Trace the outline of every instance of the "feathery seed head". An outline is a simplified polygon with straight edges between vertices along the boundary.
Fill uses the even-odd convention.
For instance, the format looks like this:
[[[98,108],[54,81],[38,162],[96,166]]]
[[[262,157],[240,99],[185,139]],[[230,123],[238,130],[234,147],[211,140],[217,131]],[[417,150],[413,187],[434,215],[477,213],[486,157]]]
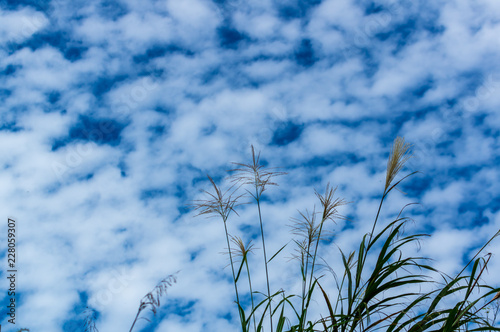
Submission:
[[[242,258],[246,257],[248,253],[252,252],[253,250],[254,245],[253,245],[251,240],[245,245],[241,237],[234,236],[230,235],[231,241],[235,244],[235,248],[232,249],[232,254],[236,257],[242,257]]]
[[[315,193],[320,201],[323,208],[322,222],[323,222],[329,219],[333,221],[336,219],[345,219],[345,217],[339,214],[337,208],[343,205],[349,204],[344,199],[340,198],[334,198],[335,193],[338,187],[332,189],[328,183],[324,195],[319,194],[316,190]]]
[[[237,206],[243,203],[238,203],[238,199],[243,195],[235,196],[236,189],[233,189],[234,185],[224,192],[219,188],[211,177],[207,176],[211,183],[214,189],[214,192],[203,191],[209,198],[205,200],[197,200],[191,205],[194,209],[200,211],[196,216],[203,215],[210,215],[215,216],[219,215],[225,223],[229,216],[232,211],[238,213],[233,209]]]
[[[304,213],[299,211],[300,218],[291,218],[293,224],[291,225],[292,233],[296,235],[304,238],[306,246],[311,244],[315,242],[318,238],[319,234],[320,223],[317,224],[316,221],[317,212],[313,210],[312,214],[307,211]]]
[[[238,182],[242,184],[248,184],[254,186],[256,190],[255,194],[249,191],[248,191],[254,198],[259,199],[262,194],[265,190],[267,185],[279,185],[276,183],[271,181],[272,178],[278,176],[286,174],[286,172],[280,172],[272,171],[272,168],[265,168],[260,162],[260,153],[256,154],[253,145],[251,146],[252,154],[252,163],[248,164],[238,163],[232,163],[239,167],[229,171],[231,172],[235,172],[233,179],[234,182]]]
[[[411,151],[410,153],[411,144],[405,143],[404,138],[398,136],[394,141],[388,161],[387,166],[386,180],[385,187],[385,191],[390,187],[392,182],[396,176],[404,166],[405,164],[412,156]]]
[[[167,293],[167,289],[173,285],[177,281],[176,274],[170,275],[163,279],[157,284],[153,290],[144,296],[140,303],[139,312],[149,307],[149,308],[156,316],[157,310],[160,306],[160,298]]]

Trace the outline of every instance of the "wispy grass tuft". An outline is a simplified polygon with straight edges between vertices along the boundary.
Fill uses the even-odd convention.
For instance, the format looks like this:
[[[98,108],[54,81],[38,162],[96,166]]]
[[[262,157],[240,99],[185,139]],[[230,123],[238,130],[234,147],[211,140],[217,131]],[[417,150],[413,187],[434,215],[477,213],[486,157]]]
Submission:
[[[235,195],[236,190],[233,186],[223,192],[211,177],[207,176],[214,190],[213,192],[202,190],[208,197],[207,199],[194,201],[191,207],[198,211],[197,216],[202,215],[206,215],[209,217],[215,217],[220,216],[224,223],[227,221],[231,212],[238,213],[234,210],[236,206],[241,205],[238,200],[244,195]]]
[[[232,163],[238,167],[228,170],[233,173],[232,180],[236,182],[249,185],[255,190],[246,190],[254,199],[259,200],[262,194],[267,188],[267,186],[277,186],[278,184],[272,181],[273,178],[287,174],[285,172],[277,171],[279,168],[268,168],[263,165],[260,160],[260,153],[256,154],[253,144],[251,147],[252,157],[252,162],[247,164],[243,163]]]
[[[157,311],[161,304],[160,301],[161,297],[167,294],[167,290],[177,281],[175,274],[168,276],[160,281],[154,288],[153,290],[148,293],[141,299],[138,311],[129,332],[131,332],[133,329],[142,312],[148,308],[156,316]],[[144,319],[149,321],[147,318],[141,317]]]
[[[129,332],[132,332],[137,321],[142,318],[148,321],[150,320],[144,317],[140,317],[142,312],[148,308],[155,316],[158,309],[161,305],[160,301],[161,297],[167,294],[167,290],[177,281],[177,273],[180,271],[168,276],[163,279],[155,286],[153,290],[149,292],[141,299],[138,311],[132,324],[130,328]],[[96,326],[96,322],[98,313],[95,309],[87,307],[83,312],[85,316],[84,323],[83,327],[85,332],[99,332]]]

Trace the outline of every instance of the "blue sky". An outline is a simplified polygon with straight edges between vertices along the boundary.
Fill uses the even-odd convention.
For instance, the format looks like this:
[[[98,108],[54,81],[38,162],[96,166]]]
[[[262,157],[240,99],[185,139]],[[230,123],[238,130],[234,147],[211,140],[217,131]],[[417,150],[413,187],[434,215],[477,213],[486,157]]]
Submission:
[[[176,0],[68,1],[0,0],[0,195],[2,219],[15,218],[18,224],[18,326],[38,331],[77,331],[86,305],[97,309],[99,331],[126,331],[130,326],[141,298],[162,278],[179,270],[178,283],[171,289],[157,318],[149,325],[142,322],[145,331],[227,331],[235,329],[236,319],[226,256],[219,254],[225,248],[223,228],[218,220],[197,217],[185,207],[209,186],[206,173],[220,181],[233,162],[250,162],[252,143],[261,153],[263,162],[287,172],[269,192],[264,205],[270,252],[290,241],[289,218],[316,205],[314,189],[322,190],[328,182],[338,187],[337,193],[352,203],[340,211],[352,220],[334,225],[336,245],[352,250],[371,225],[384,184],[386,159],[395,136],[403,136],[412,144],[415,156],[403,172],[421,171],[402,186],[406,195],[395,191],[386,207],[388,217],[408,202],[421,203],[411,211],[415,229],[433,234],[421,244],[421,254],[433,257],[436,267],[449,273],[458,272],[471,251],[483,244],[500,226],[499,146],[500,114],[500,4],[497,0],[402,1],[326,0]],[[255,210],[245,206],[230,225],[232,233],[248,238],[256,237]],[[284,279],[282,271],[299,272],[285,256],[271,268],[277,287],[297,288],[296,279]],[[486,279],[493,283],[500,272],[500,261],[494,255]],[[336,247],[326,247],[325,258],[337,255]],[[488,251],[498,252],[500,245],[493,242]],[[7,234],[7,223],[1,222],[1,234]],[[2,267],[2,289],[8,284]],[[2,309],[9,298],[2,292]],[[9,327],[2,314],[2,327]]]

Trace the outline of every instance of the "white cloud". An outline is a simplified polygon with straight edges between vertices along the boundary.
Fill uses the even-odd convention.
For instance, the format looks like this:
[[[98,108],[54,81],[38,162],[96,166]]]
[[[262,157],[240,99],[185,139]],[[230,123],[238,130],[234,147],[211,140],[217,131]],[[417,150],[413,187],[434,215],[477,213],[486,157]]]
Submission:
[[[437,228],[433,237],[422,244],[422,252],[437,259],[437,265],[450,273],[460,268],[462,258],[494,232],[498,219],[498,172],[495,167],[498,156],[498,67],[491,60],[498,56],[497,2],[487,1],[472,4],[462,1],[401,7],[384,2],[382,12],[367,14],[362,4],[345,1],[327,1],[308,9],[303,17],[288,17],[269,1],[212,3],[204,1],[124,1],[121,14],[110,17],[99,2],[52,6],[50,13],[51,30],[61,33],[56,41],[32,40],[42,45],[21,44],[48,27],[49,18],[29,8],[0,12],[0,43],[11,46],[0,52],[0,150],[2,167],[0,193],[6,215],[14,215],[19,222],[20,288],[24,293],[19,315],[28,328],[59,332],[75,306],[80,305],[79,292],[85,292],[92,300],[110,295],[109,304],[97,308],[100,314],[97,324],[101,331],[129,328],[141,297],[164,276],[182,270],[161,307],[169,311],[169,303],[195,302],[185,318],[173,312],[156,329],[174,329],[180,326],[187,331],[216,331],[234,329],[237,318],[227,264],[223,226],[218,219],[192,218],[194,212],[184,213],[190,200],[202,197],[198,189],[208,189],[207,172],[218,180],[234,162],[249,162],[250,143],[262,151],[262,161],[290,174],[276,179],[280,186],[268,190],[262,208],[271,253],[291,239],[287,225],[298,212],[320,207],[313,188],[320,190],[328,183],[339,187],[338,194],[353,203],[341,211],[354,219],[328,226],[337,233],[333,245],[322,250],[331,264],[339,263],[336,244],[346,251],[355,250],[364,234],[370,231],[383,189],[386,159],[394,136],[402,135],[415,145],[419,159],[409,168],[422,171],[422,177],[409,180],[410,195],[392,192],[382,212],[381,225],[391,220],[408,201],[421,201],[423,209],[408,211],[418,229]],[[113,144],[70,138],[70,131],[95,126],[91,119],[113,119],[125,127]],[[254,238],[256,247],[261,247],[255,205],[242,206],[228,224],[231,233]],[[286,261],[294,249],[290,246],[272,264],[273,286],[299,289],[297,264]],[[232,48],[222,48],[218,28],[226,25],[249,37]],[[313,64],[308,68],[295,62],[302,39],[311,40]],[[255,264],[255,288],[266,288],[259,250],[250,260]],[[25,20],[37,16],[41,22],[31,34],[19,37]],[[64,54],[73,46],[82,47],[80,56],[68,61]],[[299,127],[288,144],[286,134],[293,124]],[[498,263],[492,263],[491,275],[497,275]],[[430,88],[421,95],[412,92],[426,87]],[[53,150],[56,141],[65,144]],[[231,311],[231,322],[224,317]],[[324,284],[334,287],[332,279]]]
[[[21,42],[32,37],[33,35],[47,27],[50,23],[47,17],[42,13],[26,8],[24,8],[17,11],[10,11],[0,10],[0,44],[5,44],[8,42]]]

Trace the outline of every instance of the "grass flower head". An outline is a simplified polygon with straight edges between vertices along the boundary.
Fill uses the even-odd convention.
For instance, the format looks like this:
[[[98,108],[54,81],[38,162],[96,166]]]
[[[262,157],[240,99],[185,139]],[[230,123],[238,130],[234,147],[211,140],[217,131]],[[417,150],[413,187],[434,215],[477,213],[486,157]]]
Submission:
[[[229,171],[236,173],[233,177],[233,181],[245,184],[252,185],[255,189],[255,193],[248,191],[256,200],[258,200],[268,185],[279,185],[276,183],[271,181],[274,177],[286,174],[286,172],[281,172],[273,171],[273,168],[266,168],[260,162],[260,153],[256,154],[253,145],[251,146],[252,156],[252,162],[248,164],[238,163],[232,163],[238,167]]]
[[[412,144],[405,143],[405,139],[401,137],[397,137],[394,142],[387,164],[386,180],[385,187],[385,192],[389,189],[394,179],[404,166],[405,164],[412,156],[410,149]]]

